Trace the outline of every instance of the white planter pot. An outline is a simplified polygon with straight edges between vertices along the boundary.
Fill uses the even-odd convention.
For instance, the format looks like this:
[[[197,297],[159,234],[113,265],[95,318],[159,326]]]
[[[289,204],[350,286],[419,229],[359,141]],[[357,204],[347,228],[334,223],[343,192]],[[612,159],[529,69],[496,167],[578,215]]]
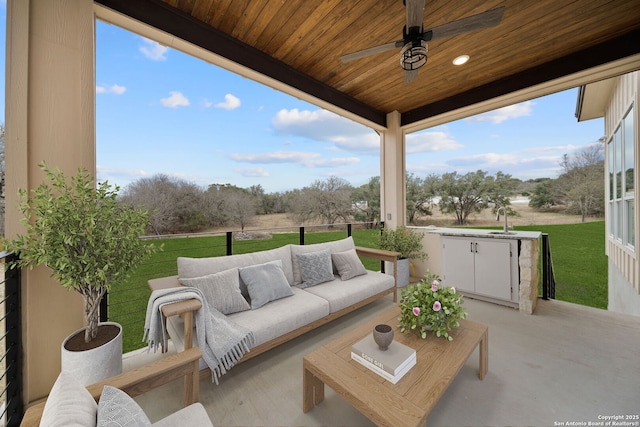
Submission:
[[[65,347],[70,338],[79,333],[84,334],[85,328],[79,330],[68,336],[61,345],[61,370],[73,374],[83,385],[90,385],[108,378],[122,373],[122,327],[118,323],[110,322],[105,322],[98,325],[113,325],[119,327],[119,332],[115,338],[99,347],[82,351],[69,351]]]
[[[401,288],[409,285],[410,281],[410,263],[409,259],[398,259],[397,262],[398,269],[397,278],[397,286]],[[385,273],[389,275],[393,275],[394,265],[393,263],[385,261]]]

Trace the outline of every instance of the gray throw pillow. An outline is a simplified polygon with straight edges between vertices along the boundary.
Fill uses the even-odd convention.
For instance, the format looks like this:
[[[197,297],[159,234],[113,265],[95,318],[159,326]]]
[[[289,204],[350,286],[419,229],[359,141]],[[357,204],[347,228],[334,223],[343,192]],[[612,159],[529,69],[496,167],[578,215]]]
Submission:
[[[250,297],[252,310],[259,308],[271,301],[293,295],[293,292],[281,267],[282,264],[277,261],[240,268],[239,269],[240,275],[247,288]]]
[[[189,286],[199,289],[203,294],[209,306],[214,308],[224,314],[229,314],[242,311],[249,310],[250,306],[241,293],[240,289],[238,268],[233,268],[221,272],[200,277],[192,278],[181,278],[180,281],[184,286]]]
[[[331,253],[329,249],[320,251],[297,255],[298,261],[300,268],[302,282],[301,287],[303,288],[315,286],[322,283],[334,280],[331,258]]]
[[[124,392],[116,388],[109,386],[105,386],[101,394],[98,405],[97,422],[97,427],[139,427],[151,426],[151,422],[137,403],[128,395]]]
[[[357,254],[355,249],[351,249],[346,251],[331,254],[332,261],[340,276],[342,281],[348,280],[354,277],[366,274],[367,272]]]
[[[55,427],[84,426],[91,427],[95,425],[97,409],[97,404],[91,395],[87,390],[77,379],[67,372],[61,372],[54,384],[47,399],[42,415],[40,425]]]

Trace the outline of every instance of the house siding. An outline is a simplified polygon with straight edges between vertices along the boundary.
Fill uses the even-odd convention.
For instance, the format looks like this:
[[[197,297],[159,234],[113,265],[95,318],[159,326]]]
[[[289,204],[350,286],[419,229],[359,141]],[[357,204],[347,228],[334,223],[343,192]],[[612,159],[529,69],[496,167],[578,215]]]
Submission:
[[[609,295],[608,310],[640,316],[640,298],[639,265],[636,249],[624,244],[609,234],[609,223],[613,220],[607,203],[605,216],[606,220],[606,253],[609,259],[608,265],[609,269],[608,280]],[[604,121],[606,140],[610,139],[624,116],[632,105],[634,106],[634,126],[635,166],[634,170],[635,186],[634,190],[636,203],[635,212],[635,247],[640,243],[639,237],[640,225],[638,203],[640,199],[638,169],[640,165],[639,128],[639,122],[638,118],[640,109],[639,101],[640,97],[639,91],[640,72],[634,72],[618,77],[607,107]],[[609,199],[608,186],[606,186],[606,200]]]

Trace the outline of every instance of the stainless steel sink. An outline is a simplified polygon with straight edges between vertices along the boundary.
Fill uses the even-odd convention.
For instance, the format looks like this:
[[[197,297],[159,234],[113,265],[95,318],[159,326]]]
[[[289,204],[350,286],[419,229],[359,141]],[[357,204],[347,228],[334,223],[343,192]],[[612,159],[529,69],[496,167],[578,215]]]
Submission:
[[[510,235],[517,234],[517,232],[513,231],[491,231],[487,234],[500,235]]]

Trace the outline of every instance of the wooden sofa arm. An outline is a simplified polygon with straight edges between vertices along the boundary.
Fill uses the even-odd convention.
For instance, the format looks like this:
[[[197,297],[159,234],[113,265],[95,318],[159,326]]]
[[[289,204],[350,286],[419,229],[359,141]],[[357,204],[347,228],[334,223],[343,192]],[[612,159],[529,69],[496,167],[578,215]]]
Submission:
[[[184,407],[199,401],[199,363],[202,353],[199,348],[194,347],[158,360],[91,385],[86,388],[97,402],[98,401],[104,386],[108,385],[118,388],[133,397],[137,396],[179,378],[184,376]],[[38,426],[43,412],[46,400],[28,408],[20,426]]]
[[[393,301],[397,303],[397,260],[401,253],[398,252],[372,248],[362,247],[356,246],[356,252],[358,256],[375,259],[382,261],[387,261],[393,263],[394,268],[393,269],[394,287],[395,285],[396,291],[393,295]]]

